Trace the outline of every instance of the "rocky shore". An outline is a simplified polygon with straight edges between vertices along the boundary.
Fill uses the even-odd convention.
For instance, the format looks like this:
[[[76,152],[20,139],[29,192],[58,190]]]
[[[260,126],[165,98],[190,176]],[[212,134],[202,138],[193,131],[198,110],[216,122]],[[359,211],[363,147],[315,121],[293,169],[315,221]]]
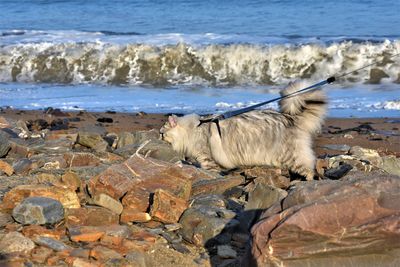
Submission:
[[[204,171],[181,160],[168,144],[160,140],[158,130],[166,119],[164,114],[126,114],[109,111],[104,113],[70,112],[49,108],[43,111],[26,111],[7,109],[0,110],[0,266],[214,266],[400,266],[400,118],[364,119],[328,119],[316,140],[315,149],[318,155],[317,168],[320,179],[307,182],[291,175],[284,169],[257,167],[218,173]]]

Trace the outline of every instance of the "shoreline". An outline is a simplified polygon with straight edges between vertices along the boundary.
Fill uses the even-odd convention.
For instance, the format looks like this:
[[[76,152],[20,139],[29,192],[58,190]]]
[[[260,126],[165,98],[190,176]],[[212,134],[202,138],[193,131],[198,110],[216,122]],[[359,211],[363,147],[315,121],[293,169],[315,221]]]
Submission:
[[[346,145],[351,147],[357,145],[362,147],[376,150],[382,155],[394,155],[400,158],[400,117],[364,118],[338,118],[332,117],[326,119],[321,131],[316,137],[314,146],[317,156],[329,155],[343,153],[343,150],[335,150],[333,145]],[[65,129],[55,127],[50,131],[74,133],[85,127],[92,125],[102,126],[109,133],[116,133],[149,130],[154,129],[158,131],[166,120],[169,114],[159,113],[145,113],[143,112],[131,113],[108,111],[100,112],[78,111],[66,111],[51,108],[47,110],[34,110],[4,109],[0,112],[0,116],[11,119],[16,121],[21,120],[26,121],[45,120],[51,128],[51,124],[62,123],[63,119],[66,122]]]

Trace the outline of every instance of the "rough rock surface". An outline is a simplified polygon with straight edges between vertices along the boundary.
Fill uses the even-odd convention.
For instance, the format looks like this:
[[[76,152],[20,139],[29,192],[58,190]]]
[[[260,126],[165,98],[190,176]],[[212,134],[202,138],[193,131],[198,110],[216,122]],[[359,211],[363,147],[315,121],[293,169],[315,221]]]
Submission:
[[[259,265],[304,264],[316,264],[320,262],[328,262],[329,257],[339,257],[349,262],[353,260],[362,259],[378,260],[385,255],[390,260],[391,250],[400,248],[400,233],[399,229],[400,213],[400,177],[375,173],[367,174],[357,173],[357,175],[349,176],[343,181],[318,181],[297,183],[295,187],[283,201],[281,210],[272,212],[268,210],[264,212],[263,217],[252,229],[252,257]]]
[[[58,201],[54,199],[50,198],[42,197],[28,197],[13,209],[13,216],[16,221],[20,223],[25,225],[30,224],[55,224],[64,219],[64,210],[62,204]]]

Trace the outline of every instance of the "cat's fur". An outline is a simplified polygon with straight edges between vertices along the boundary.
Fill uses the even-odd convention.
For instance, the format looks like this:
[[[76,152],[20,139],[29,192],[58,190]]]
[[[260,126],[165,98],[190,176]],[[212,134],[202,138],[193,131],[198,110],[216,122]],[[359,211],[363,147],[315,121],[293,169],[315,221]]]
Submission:
[[[269,110],[258,110],[220,121],[221,137],[215,123],[205,123],[200,125],[199,115],[192,114],[182,117],[170,116],[167,123],[160,130],[163,139],[172,144],[172,148],[187,158],[193,159],[199,163],[203,168],[212,169],[218,166],[226,169],[230,169],[243,166],[274,166],[288,169],[305,177],[309,180],[313,179],[315,171],[315,157],[312,147],[312,138],[320,128],[326,113],[326,98],[321,89],[291,97],[279,101],[280,112]],[[305,82],[295,82],[288,85],[285,89],[281,91],[281,95],[286,95],[292,92],[297,91],[308,86]]]

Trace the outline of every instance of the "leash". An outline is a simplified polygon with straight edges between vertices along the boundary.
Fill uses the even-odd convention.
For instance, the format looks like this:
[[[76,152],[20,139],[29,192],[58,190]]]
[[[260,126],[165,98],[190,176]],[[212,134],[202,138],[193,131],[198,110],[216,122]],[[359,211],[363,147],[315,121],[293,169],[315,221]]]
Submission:
[[[219,120],[224,120],[235,116],[255,110],[257,108],[270,103],[280,100],[298,95],[307,92],[314,90],[325,85],[334,83],[337,80],[353,73],[359,71],[377,64],[384,60],[379,60],[359,68],[337,76],[333,76],[305,88],[299,90],[295,92],[266,101],[240,109],[226,112],[221,114],[216,115],[206,119],[201,119],[198,127],[203,124],[211,122],[216,124],[218,132],[221,137],[221,132],[219,124]],[[389,59],[396,57],[400,55],[400,53],[392,55]]]

